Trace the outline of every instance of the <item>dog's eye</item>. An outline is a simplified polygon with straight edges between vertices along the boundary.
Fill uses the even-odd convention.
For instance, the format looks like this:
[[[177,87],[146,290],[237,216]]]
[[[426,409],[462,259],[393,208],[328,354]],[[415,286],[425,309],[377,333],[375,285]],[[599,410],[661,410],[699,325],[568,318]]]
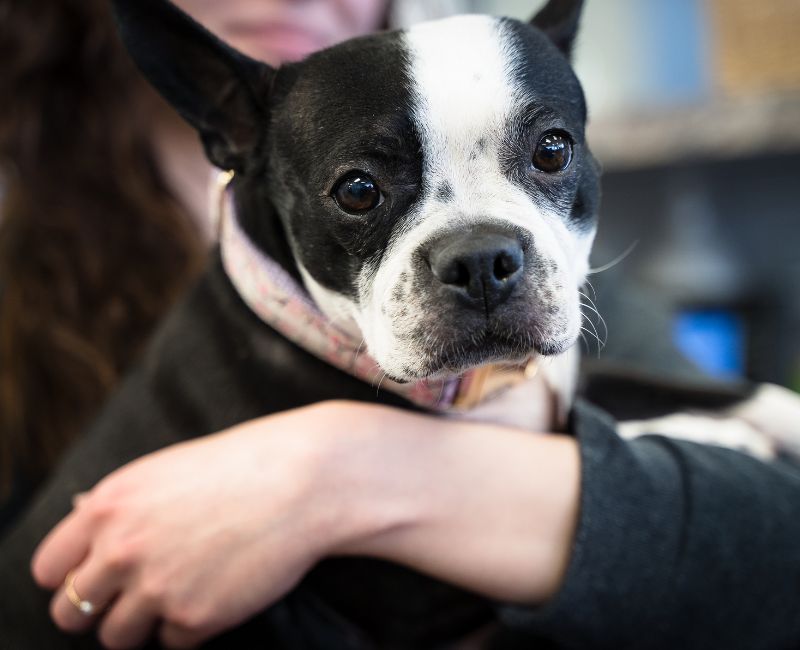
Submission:
[[[365,213],[375,208],[382,203],[383,197],[377,184],[370,176],[362,172],[354,171],[347,174],[337,182],[332,194],[336,202],[343,211],[356,215]]]
[[[538,142],[533,158],[533,164],[535,168],[543,172],[552,173],[562,171],[568,167],[572,160],[573,148],[572,141],[567,134],[559,131],[552,131],[543,135]]]

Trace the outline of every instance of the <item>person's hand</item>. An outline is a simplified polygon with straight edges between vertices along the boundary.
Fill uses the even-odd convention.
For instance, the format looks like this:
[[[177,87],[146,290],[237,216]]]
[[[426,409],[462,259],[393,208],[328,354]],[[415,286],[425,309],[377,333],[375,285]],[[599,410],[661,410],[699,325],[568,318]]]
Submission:
[[[257,420],[216,435],[177,445],[143,458],[111,474],[80,500],[74,512],[53,530],[36,553],[31,569],[41,586],[58,590],[52,601],[52,618],[66,631],[81,631],[98,622],[101,642],[112,648],[135,647],[158,627],[162,644],[172,647],[193,646],[261,611],[290,590],[316,561],[330,555],[366,555],[396,562],[493,599],[521,603],[542,603],[560,587],[571,552],[580,492],[578,444],[566,436],[533,434],[506,426],[462,422],[361,403],[329,402]],[[102,608],[89,618],[65,594],[64,580],[73,569],[75,595]]]
[[[75,510],[48,535],[35,554],[32,569],[38,584],[57,591],[50,606],[53,619],[64,630],[78,632],[99,623],[99,638],[109,648],[137,647],[159,627],[161,642],[170,647],[190,647],[258,612],[287,592],[334,542],[335,510],[315,483],[323,474],[320,467],[324,446],[314,433],[329,427],[335,404],[320,405],[258,420],[222,433],[171,447],[134,462],[109,475],[90,492],[77,498]],[[74,591],[99,609],[92,617],[81,612],[65,595],[64,582],[69,571],[74,571]]]

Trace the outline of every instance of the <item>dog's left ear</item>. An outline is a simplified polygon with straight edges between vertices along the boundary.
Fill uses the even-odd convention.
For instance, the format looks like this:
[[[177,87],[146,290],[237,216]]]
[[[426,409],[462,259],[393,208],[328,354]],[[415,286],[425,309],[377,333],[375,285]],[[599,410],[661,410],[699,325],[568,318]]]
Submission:
[[[249,58],[224,43],[167,0],[112,0],[113,7],[122,39],[132,57],[145,76],[161,94],[199,133],[211,162],[223,169],[244,172],[253,152],[262,140],[267,118],[267,97],[275,72],[270,66]]]
[[[530,23],[545,33],[565,55],[570,60],[572,49],[578,29],[583,4],[583,0],[549,0],[545,6],[531,19]]]

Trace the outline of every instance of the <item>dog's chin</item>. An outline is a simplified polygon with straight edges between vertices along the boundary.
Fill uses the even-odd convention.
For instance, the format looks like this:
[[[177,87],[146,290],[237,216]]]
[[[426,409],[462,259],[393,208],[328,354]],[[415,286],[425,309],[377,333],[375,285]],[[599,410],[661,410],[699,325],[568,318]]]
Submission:
[[[424,380],[444,380],[460,376],[478,367],[490,364],[524,364],[534,356],[555,356],[566,351],[576,341],[568,338],[533,340],[523,340],[515,338],[491,337],[487,336],[451,345],[433,352],[421,350],[416,356],[417,362],[414,368],[404,366],[402,372],[386,371],[386,377],[398,383],[405,383]]]

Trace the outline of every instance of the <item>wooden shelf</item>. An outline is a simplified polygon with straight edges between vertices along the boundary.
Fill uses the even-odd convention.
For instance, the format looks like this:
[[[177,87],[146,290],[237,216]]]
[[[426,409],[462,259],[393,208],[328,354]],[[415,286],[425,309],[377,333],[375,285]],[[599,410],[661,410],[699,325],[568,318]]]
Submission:
[[[589,124],[587,136],[592,151],[607,171],[614,171],[706,161],[800,152],[800,92],[789,94],[737,99],[719,99],[707,104],[670,110],[645,112],[611,118],[603,118]]]

